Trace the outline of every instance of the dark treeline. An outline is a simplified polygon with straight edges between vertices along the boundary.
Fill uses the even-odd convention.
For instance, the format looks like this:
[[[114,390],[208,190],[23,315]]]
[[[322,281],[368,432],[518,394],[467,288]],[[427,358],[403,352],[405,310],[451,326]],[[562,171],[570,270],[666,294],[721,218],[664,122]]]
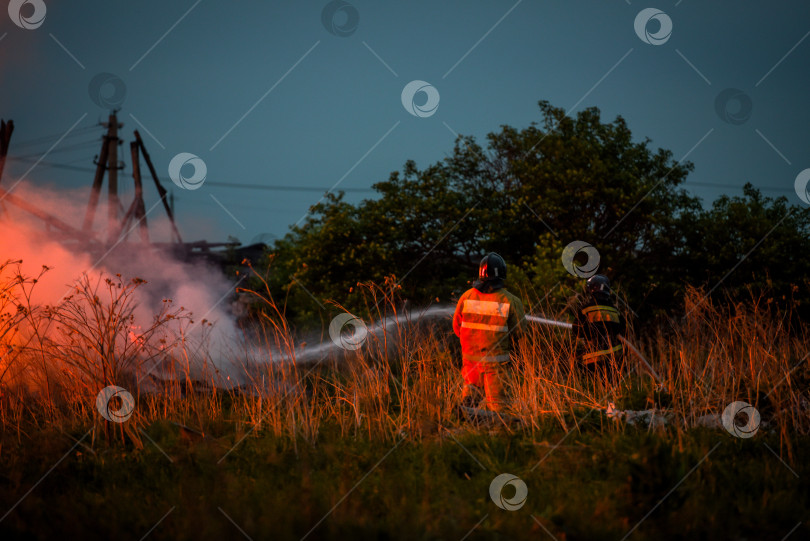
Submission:
[[[568,273],[560,262],[563,248],[575,239],[590,243],[600,252],[600,271],[610,277],[631,308],[644,319],[659,313],[676,314],[683,309],[683,291],[687,285],[701,286],[716,299],[745,299],[763,294],[778,304],[791,304],[806,313],[810,263],[810,209],[789,205],[786,198],[768,198],[747,184],[742,197],[721,197],[708,206],[682,188],[694,164],[675,162],[672,151],[651,148],[649,138],[637,143],[621,116],[606,124],[596,108],[585,109],[570,119],[563,110],[544,101],[539,103],[543,121],[521,130],[506,126],[488,135],[485,148],[472,137],[458,137],[451,156],[420,171],[412,160],[387,180],[373,185],[379,196],[353,205],[343,201],[342,194],[330,194],[312,209],[308,219],[272,246],[268,281],[275,300],[286,305],[288,315],[300,322],[324,319],[322,309],[312,297],[335,300],[350,309],[362,310],[363,302],[355,293],[358,282],[381,282],[392,275],[401,287],[401,296],[417,304],[448,302],[471,281],[481,255],[490,250],[501,253],[509,264],[511,287],[538,299],[554,286],[553,298],[560,299],[580,289],[582,280]]]

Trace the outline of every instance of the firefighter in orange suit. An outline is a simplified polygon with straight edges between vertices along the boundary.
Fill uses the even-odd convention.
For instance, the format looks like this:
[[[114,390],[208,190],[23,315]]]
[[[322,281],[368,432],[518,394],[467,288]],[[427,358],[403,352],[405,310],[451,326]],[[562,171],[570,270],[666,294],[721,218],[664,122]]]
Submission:
[[[523,303],[514,295],[505,289],[506,265],[502,257],[495,253],[490,253],[482,259],[479,268],[479,280],[460,297],[453,318],[453,330],[460,339],[462,354],[462,374],[464,381],[463,406],[474,407],[480,402],[482,391],[486,398],[486,408],[495,411],[501,411],[506,404],[503,388],[506,363],[510,360],[511,344],[510,337],[525,325]]]

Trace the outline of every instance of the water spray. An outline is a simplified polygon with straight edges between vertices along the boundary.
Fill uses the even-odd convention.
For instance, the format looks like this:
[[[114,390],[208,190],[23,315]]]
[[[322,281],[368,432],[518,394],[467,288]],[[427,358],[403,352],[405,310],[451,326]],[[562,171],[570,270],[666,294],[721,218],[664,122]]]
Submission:
[[[553,320],[540,317],[536,316],[527,315],[525,316],[526,320],[536,323],[544,324],[544,325],[561,327],[567,329],[572,329],[573,325],[570,323]]]

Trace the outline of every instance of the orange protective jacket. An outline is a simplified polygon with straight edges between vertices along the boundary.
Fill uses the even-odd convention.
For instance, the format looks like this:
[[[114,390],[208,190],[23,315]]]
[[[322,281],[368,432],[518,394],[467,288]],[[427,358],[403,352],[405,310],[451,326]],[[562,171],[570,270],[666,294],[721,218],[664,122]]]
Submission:
[[[453,323],[454,332],[460,338],[463,361],[504,362],[509,360],[511,347],[510,334],[521,330],[525,324],[523,303],[517,297],[503,288],[487,293],[472,288],[464,293],[459,300],[454,314]]]

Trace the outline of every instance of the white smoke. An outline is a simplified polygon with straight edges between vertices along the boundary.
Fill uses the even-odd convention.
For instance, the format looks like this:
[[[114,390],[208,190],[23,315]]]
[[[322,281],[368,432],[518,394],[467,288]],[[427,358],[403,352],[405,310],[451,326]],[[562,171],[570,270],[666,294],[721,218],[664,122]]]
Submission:
[[[166,299],[171,299],[173,306],[190,313],[194,323],[183,330],[192,348],[204,350],[200,358],[192,361],[208,360],[227,377],[239,378],[239,369],[228,361],[230,351],[237,348],[242,338],[234,318],[228,311],[230,296],[235,286],[219,270],[201,263],[191,264],[177,260],[169,254],[139,243],[137,227],[129,236],[129,242],[122,242],[110,250],[97,249],[92,253],[71,240],[63,241],[60,230],[46,227],[45,222],[5,201],[0,203],[0,262],[21,260],[21,271],[24,276],[34,278],[41,274],[43,266],[49,267],[32,289],[31,304],[35,306],[58,305],[84,275],[92,284],[103,283],[104,279],[120,274],[124,282],[137,278],[147,281],[136,290],[135,327],[148,328]],[[25,182],[14,187],[12,195],[79,230],[85,214],[87,192],[56,191],[33,187]],[[167,220],[149,217],[150,233],[165,234],[168,229]],[[107,233],[97,226],[107,219],[106,207],[99,205],[96,214],[96,236],[102,240]],[[214,325],[203,327],[203,318]]]
[[[221,271],[201,262],[193,264],[180,261],[169,254],[139,243],[137,227],[128,241],[114,247],[91,253],[76,243],[57,240],[61,232],[46,228],[42,220],[5,202],[5,210],[0,217],[0,263],[10,260],[22,260],[21,272],[28,277],[38,277],[44,265],[49,268],[32,290],[31,305],[58,305],[84,275],[92,285],[120,274],[123,283],[136,278],[147,281],[137,289],[134,328],[148,328],[166,299],[171,299],[173,306],[191,314],[194,324],[184,327],[179,323],[167,330],[184,338],[190,362],[188,366],[191,377],[200,376],[204,368],[215,369],[214,383],[227,387],[248,382],[250,367],[256,368],[267,362],[289,362],[310,363],[333,357],[341,358],[348,353],[332,340],[326,340],[289,351],[279,349],[272,344],[247,343],[229,310],[235,284],[224,276]],[[14,187],[15,196],[77,229],[81,227],[86,207],[87,190],[72,192],[47,190],[22,183]],[[442,305],[400,313],[369,324],[366,342],[395,344],[397,327],[417,321],[449,320],[455,307]],[[169,238],[170,227],[167,221],[149,215],[150,236],[157,231],[157,237]],[[103,203],[96,211],[96,237],[103,239],[106,231],[99,225],[108,218]],[[154,375],[162,376],[159,368]]]

